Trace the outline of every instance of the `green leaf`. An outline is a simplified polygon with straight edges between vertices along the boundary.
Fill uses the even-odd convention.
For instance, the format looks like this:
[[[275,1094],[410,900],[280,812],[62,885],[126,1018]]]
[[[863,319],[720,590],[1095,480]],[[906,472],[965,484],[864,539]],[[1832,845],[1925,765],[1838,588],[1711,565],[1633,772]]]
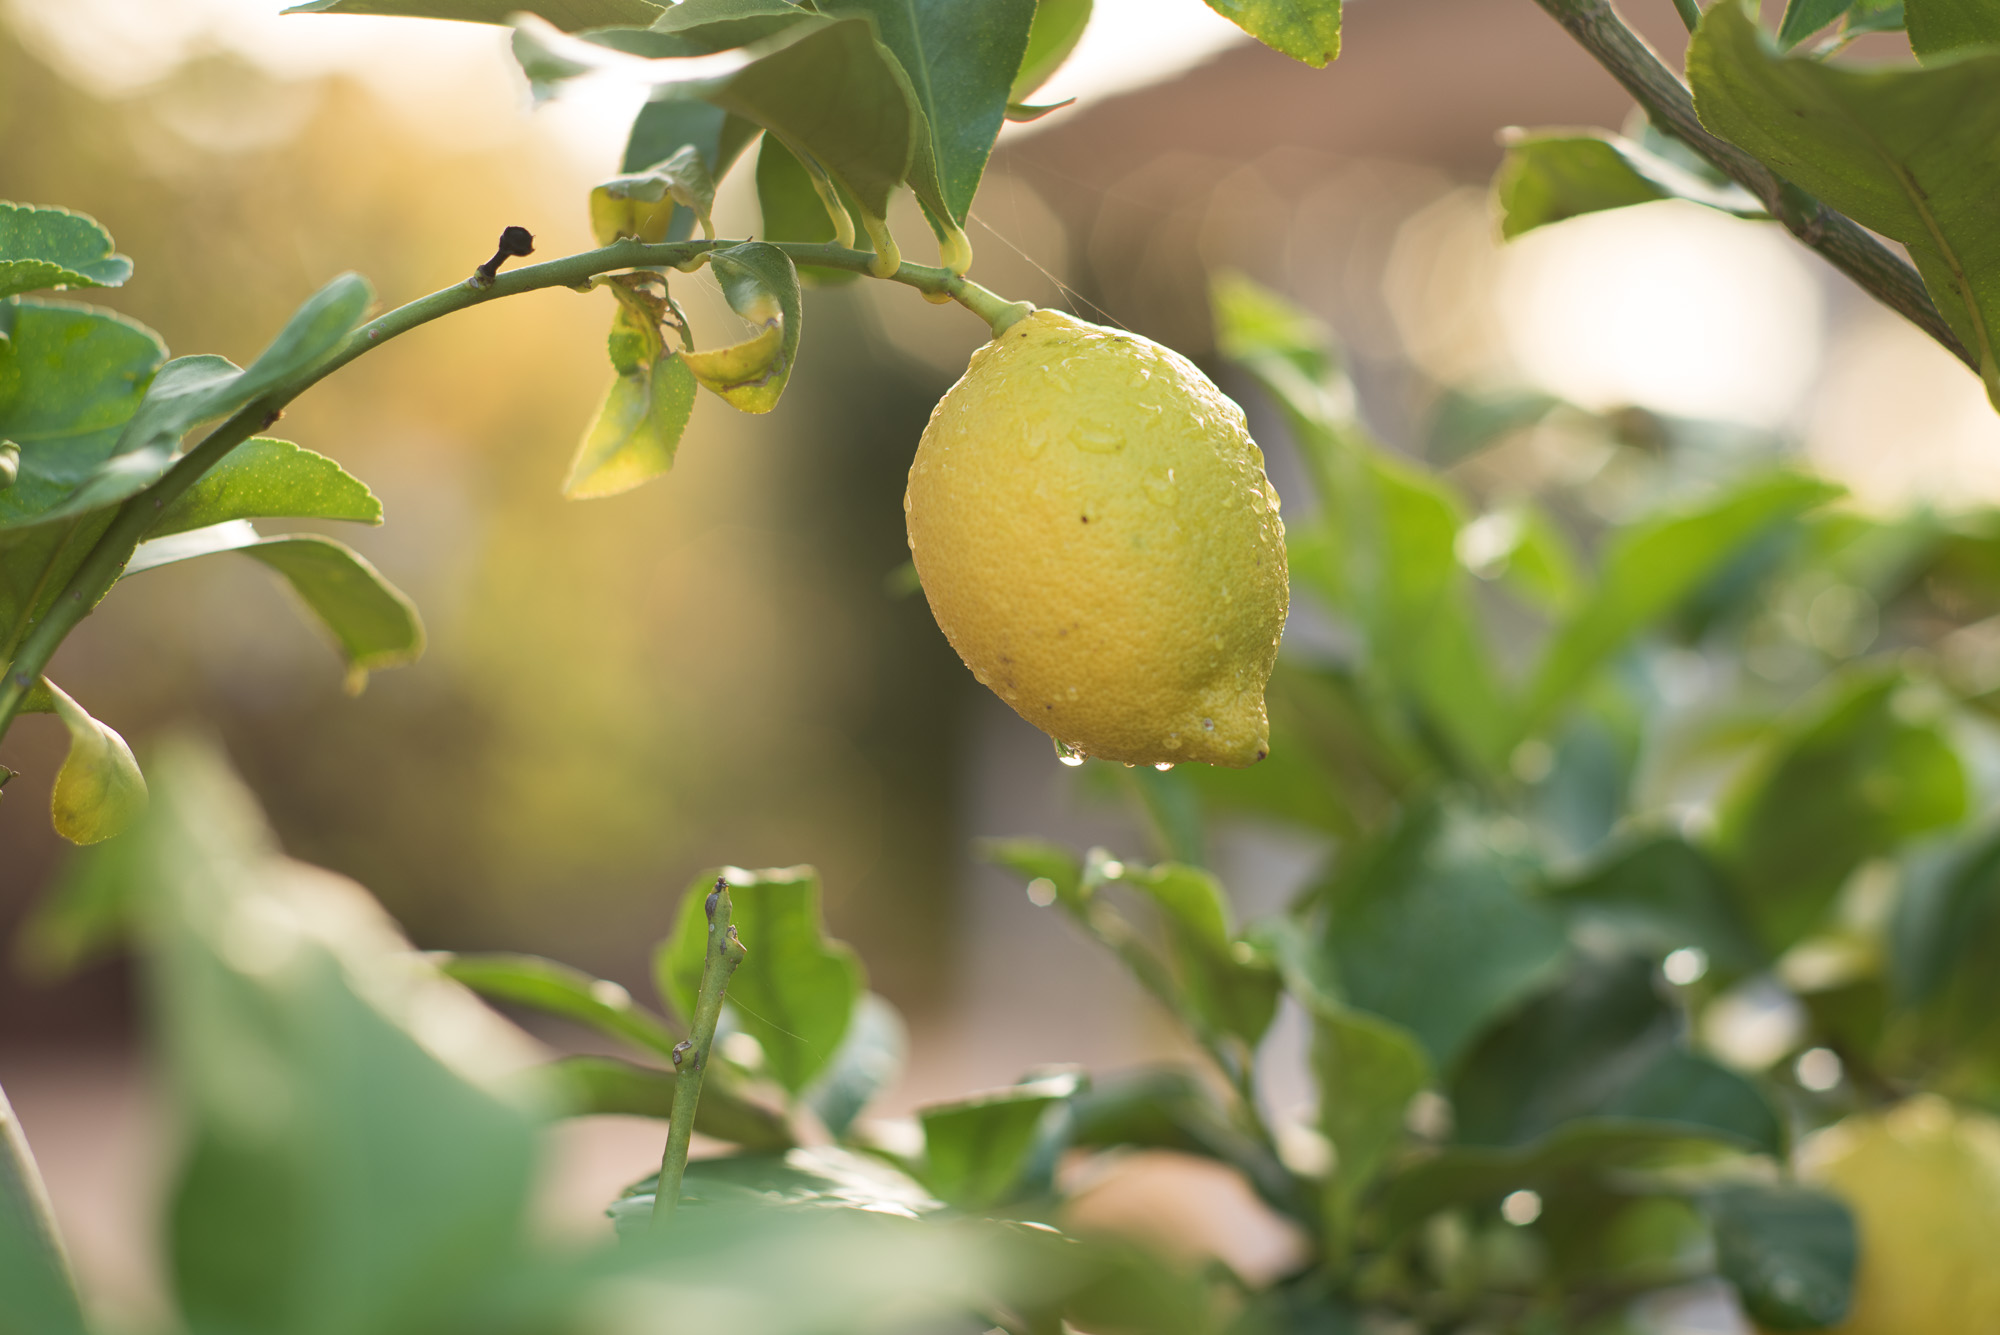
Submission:
[[[1490,1208],[1515,1189],[1530,1189],[1549,1195],[1580,1181],[1601,1180],[1624,1171],[1710,1164],[1741,1153],[1739,1142],[1661,1124],[1592,1117],[1566,1121],[1541,1142],[1515,1148],[1453,1146],[1399,1168],[1386,1179],[1370,1215],[1385,1238],[1395,1239],[1443,1208],[1465,1205]]]
[[[0,297],[52,287],[84,288],[121,286],[131,275],[132,265],[128,257],[114,253],[111,236],[92,218],[60,208],[0,202]]]
[[[1363,1196],[1388,1158],[1404,1139],[1405,1119],[1411,1100],[1431,1083],[1431,1064],[1416,1036],[1400,1026],[1346,1007],[1314,1007],[1311,1065],[1319,1087],[1319,1124],[1335,1154],[1324,1194],[1328,1228],[1346,1245]]]
[[[1669,615],[1755,540],[1839,495],[1841,489],[1817,480],[1782,473],[1754,479],[1695,509],[1656,516],[1619,530],[1604,552],[1596,589],[1557,630],[1544,652],[1526,702],[1524,732],[1533,732],[1570,700],[1598,667],[1640,631]]]
[[[263,537],[246,521],[234,521],[139,544],[121,579],[170,563],[233,550],[258,560],[283,577],[334,638],[348,667],[348,690],[358,693],[370,671],[407,664],[422,656],[425,633],[414,605],[357,552],[331,539],[309,534]]]
[[[514,1003],[580,1023],[658,1054],[670,1055],[679,1038],[662,1020],[637,1004],[624,987],[538,956],[515,954],[461,955],[440,952],[431,958],[440,972],[490,999]]]
[[[1297,1178],[1261,1144],[1241,1129],[1208,1086],[1191,1072],[1176,1067],[1156,1067],[1125,1073],[1098,1082],[1072,1096],[1068,1142],[1074,1146],[1111,1148],[1123,1146],[1170,1150],[1207,1157],[1235,1168],[1268,1204],[1296,1218],[1310,1218],[1314,1212],[1301,1193]]]
[[[366,486],[327,457],[285,441],[260,437],[239,444],[168,507],[146,535],[157,538],[241,519],[269,517],[312,518],[381,524],[382,505]]]
[[[0,1291],[7,1295],[6,1308],[0,1311],[0,1331],[7,1335],[86,1335],[86,1327],[66,1257],[60,1252],[60,1239],[54,1235],[53,1212],[31,1151],[4,1092],[0,1090]]]
[[[1564,929],[1553,911],[1526,895],[1522,870],[1495,852],[1474,821],[1431,808],[1414,811],[1382,845],[1370,851],[1336,889],[1325,946],[1346,1001],[1415,1032],[1438,1070],[1447,1071],[1484,1026],[1540,985],[1564,957]]]
[[[788,255],[765,242],[750,242],[709,254],[710,266],[732,309],[760,331],[747,341],[726,347],[684,354],[695,379],[743,412],[764,413],[775,407],[788,380],[801,334],[802,306],[797,274]]]
[[[1978,361],[1990,398],[2000,405],[2000,360],[1996,360],[1994,326],[2000,319],[2000,234],[1991,225],[1991,201],[2000,195],[2000,166],[1986,150],[2000,132],[2000,54],[1967,55],[1926,68],[1849,69],[1811,60],[1783,58],[1746,11],[1734,4],[1710,6],[1689,47],[1688,72],[1703,125],[1752,153],[1789,181],[1870,229],[1904,244],[1950,327]]]
[[[1672,198],[1688,199],[1743,217],[1764,217],[1762,205],[1746,191],[1736,186],[1716,187],[1635,142],[1614,135],[1547,132],[1513,135],[1507,139],[1507,153],[1494,180],[1495,199],[1501,210],[1501,232],[1509,240],[1536,228],[1581,215]]]
[[[1118,882],[1141,890],[1161,911],[1173,971],[1183,1000],[1210,1031],[1233,1034],[1255,1047],[1274,1016],[1280,984],[1274,969],[1255,947],[1234,935],[1226,894],[1217,878],[1202,869],[1172,862],[1148,868],[1127,863]]]
[[[778,136],[793,150],[812,157],[876,219],[885,218],[891,193],[908,179],[918,139],[920,114],[906,76],[875,38],[871,21],[857,18],[842,20],[808,19],[745,51],[740,57],[710,57],[707,65],[664,59],[653,62],[654,100],[704,101]],[[612,66],[630,68],[630,62],[525,19],[516,25],[514,51],[533,82],[547,83]],[[712,73],[715,61],[724,61],[725,73]]]
[[[874,19],[880,40],[906,73],[922,117],[917,159],[935,184],[915,182],[926,204],[962,228],[1004,117],[1012,86],[1023,63],[1036,11],[1036,0],[819,0],[820,11],[833,15],[862,14]]]
[[[1937,723],[1911,713],[1904,679],[1894,672],[1877,672],[1846,681],[1780,737],[1729,793],[1720,812],[1715,849],[1744,891],[1742,905],[1769,950],[1779,954],[1818,926],[1852,870],[1871,858],[1887,855],[1912,837],[1957,823],[1968,801],[1966,769]]]
[[[2000,3],[1995,0],[1904,0],[1905,18],[1911,44],[1920,61],[1931,65],[1935,57],[1946,56],[1965,48],[2000,45]]]
[[[1718,1270],[1736,1289],[1746,1311],[1762,1328],[1772,1330],[1821,1329],[1839,1324],[1848,1313],[1859,1250],[1855,1221],[1845,1205],[1832,1196],[1792,1185],[1754,1184],[1717,1191],[1705,1203],[1713,1226]]]
[[[1092,0],[1037,0],[1025,50],[1009,94],[1009,103],[1022,104],[1050,79],[1068,58],[1081,38],[1092,14]]]
[[[671,157],[680,149],[691,146],[698,151],[712,181],[720,181],[759,132],[756,126],[705,103],[670,100],[646,102],[634,120],[621,164],[621,171],[632,174]],[[696,219],[692,211],[676,206],[663,238],[669,241],[686,240],[692,235]]]
[[[1658,834],[1619,846],[1580,874],[1552,886],[1554,899],[1586,933],[1656,959],[1689,945],[1704,950],[1720,977],[1731,979],[1769,963],[1738,907],[1729,880],[1709,856],[1676,835]]]
[[[554,1080],[567,1116],[616,1115],[670,1119],[677,1076],[672,1072],[603,1056],[574,1056],[555,1061],[545,1070]],[[783,1151],[794,1143],[781,1115],[740,1095],[718,1076],[720,1067],[708,1071],[695,1117],[696,1133],[753,1151]]]
[[[822,243],[841,239],[818,187],[799,159],[776,138],[767,136],[760,145],[756,168],[756,182],[765,240]],[[799,266],[800,279],[821,285],[837,285],[856,280],[860,276],[852,271],[813,265]],[[844,238],[851,244],[854,224],[850,213]]]
[[[1579,1117],[1662,1124],[1773,1154],[1782,1154],[1785,1134],[1773,1109],[1746,1079],[1678,1048],[1679,1013],[1655,988],[1653,963],[1639,957],[1580,962],[1563,981],[1483,1036],[1448,1085],[1458,1143],[1516,1147],[1537,1143]]]
[[[327,13],[405,16],[504,25],[525,8],[565,32],[617,25],[648,25],[661,15],[662,7],[643,0],[309,0],[280,12],[286,14]]]
[[[571,499],[601,498],[626,492],[670,470],[692,411],[697,382],[684,354],[666,351],[656,318],[623,298],[625,289],[613,288],[622,296],[609,339],[616,378],[579,446],[563,491]]]
[[[687,1166],[675,1219],[686,1213],[698,1227],[705,1214],[753,1206],[753,1220],[774,1211],[850,1211],[913,1219],[937,1212],[944,1206],[918,1183],[880,1159],[831,1146],[793,1148],[781,1154],[744,1154],[691,1160]],[[656,1177],[647,1177],[629,1187],[608,1213],[623,1236],[651,1226]]]
[[[1171,860],[1201,867],[1207,860],[1207,840],[1199,788],[1189,771],[1163,772],[1152,766],[1121,771],[1136,795],[1163,853]]]
[[[1854,6],[1855,0],[1788,0],[1778,34],[1778,45],[1787,50],[1846,15]]]
[[[66,694],[44,679],[54,703],[54,710],[70,735],[70,747],[55,782],[52,799],[52,818],[56,832],[75,844],[95,844],[119,834],[146,809],[148,797],[147,784],[128,745],[118,733],[98,721]]]
[[[986,1211],[1012,1200],[1024,1183],[1050,1116],[1076,1091],[1075,1076],[1041,1080],[950,1103],[931,1105],[917,1111],[926,1138],[921,1178],[927,1188],[950,1205],[966,1211]]]
[[[631,237],[651,244],[666,240],[675,210],[690,211],[707,239],[714,240],[713,212],[715,185],[699,147],[686,143],[665,158],[639,170],[614,178],[592,189],[589,206],[593,232],[600,246]]]
[[[250,368],[238,368],[224,358],[208,355],[177,358],[159,369],[108,454],[75,489],[57,503],[12,522],[45,525],[119,503],[161,478],[177,457],[180,438],[197,424],[233,413],[263,393],[309,371],[338,348],[374,299],[366,281],[352,273],[339,276],[307,301]],[[0,527],[9,517],[0,510]]]
[[[984,860],[1014,872],[1032,885],[1037,880],[1048,880],[1050,894],[1066,906],[1081,910],[1084,901],[1082,897],[1083,869],[1079,860],[1068,850],[1050,842],[1029,838],[983,840],[976,845],[978,855]]]
[[[876,1095],[893,1084],[902,1074],[908,1048],[908,1030],[896,1007],[872,991],[862,997],[839,1048],[826,1067],[801,1097],[834,1136],[843,1137]]]
[[[169,1196],[167,1254],[181,1315],[193,1330],[290,1332],[366,1331],[396,1335],[479,1326],[475,1311],[517,1266],[537,1160],[534,1119],[499,1094],[530,1054],[520,1036],[461,988],[432,972],[361,889],[338,877],[282,859],[249,798],[212,753],[184,743],[162,750],[152,817],[133,835],[146,849],[131,891],[143,925],[151,1015],[160,1029],[170,1124],[182,1130],[185,1150]]]
[[[682,901],[677,927],[654,958],[660,989],[684,1017],[691,1014],[699,984],[708,927],[702,903],[718,876],[729,881],[737,931],[748,953],[731,980],[725,1006],[737,1017],[738,1027],[759,1041],[770,1073],[787,1090],[798,1095],[832,1062],[866,986],[863,968],[851,948],[824,935],[818,872],[808,866],[755,872],[725,867],[698,876]]]
[[[1208,0],[1209,6],[1266,45],[1315,68],[1321,68],[1339,56],[1341,40],[1341,0]]]

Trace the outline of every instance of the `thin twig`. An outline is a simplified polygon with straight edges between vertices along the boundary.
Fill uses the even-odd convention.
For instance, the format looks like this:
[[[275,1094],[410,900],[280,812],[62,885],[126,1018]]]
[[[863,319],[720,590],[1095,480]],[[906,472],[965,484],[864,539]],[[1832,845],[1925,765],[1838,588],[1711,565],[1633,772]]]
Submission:
[[[676,1047],[673,1054],[677,1075],[668,1138],[656,1186],[653,1219],[656,1226],[671,1215],[679,1201],[704,1075],[711,1053],[728,981],[747,953],[731,922],[731,907],[727,880],[718,879],[706,902],[707,938],[703,968],[689,1038]]]
[[[634,268],[672,268],[697,262],[704,253],[744,243],[738,239],[650,244],[628,241],[507,272],[483,282],[484,272],[388,312],[354,331],[331,357],[245,405],[178,460],[160,480],[123,503],[47,612],[21,640],[0,681],[0,740],[4,737],[62,641],[112,587],[159,514],[231,450],[277,420],[282,409],[305,390],[367,352],[432,320],[493,300],[546,288],[585,287],[599,274]],[[935,299],[955,301],[981,317],[997,333],[1033,310],[1031,304],[1010,302],[946,269],[904,264],[888,279],[909,286]],[[877,257],[871,253],[827,244],[771,243],[798,263],[870,273]]]
[[[1658,126],[1686,143],[1724,174],[1749,190],[1786,229],[1888,307],[1905,317],[1976,372],[1980,365],[1945,321],[1915,269],[1858,224],[1798,189],[1745,151],[1702,128],[1689,90],[1620,18],[1607,0],[1534,0],[1631,93]]]

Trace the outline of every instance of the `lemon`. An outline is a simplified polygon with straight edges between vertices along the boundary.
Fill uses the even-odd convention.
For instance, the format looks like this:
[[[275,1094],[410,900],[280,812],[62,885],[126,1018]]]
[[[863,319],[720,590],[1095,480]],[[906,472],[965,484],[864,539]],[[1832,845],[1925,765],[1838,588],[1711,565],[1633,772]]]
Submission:
[[[1852,1305],[1835,1335],[1991,1335],[2000,1329],[2000,1172],[2000,1123],[1987,1116],[1959,1111],[1939,1098],[1926,1096],[1910,1100],[1883,1114],[1854,1116],[1816,1135],[1801,1151],[1802,1175],[1841,1196],[1855,1215],[1861,1248]]]
[[[910,546],[923,589],[939,626],[976,677],[1027,719],[1073,752],[1131,764],[1198,761],[1240,767],[1262,759],[1270,747],[1264,697],[1288,607],[1287,565],[1277,499],[1241,411],[1187,359],[1149,340],[1044,309],[1029,315],[974,353],[964,377],[937,404],[912,464],[905,504]]]

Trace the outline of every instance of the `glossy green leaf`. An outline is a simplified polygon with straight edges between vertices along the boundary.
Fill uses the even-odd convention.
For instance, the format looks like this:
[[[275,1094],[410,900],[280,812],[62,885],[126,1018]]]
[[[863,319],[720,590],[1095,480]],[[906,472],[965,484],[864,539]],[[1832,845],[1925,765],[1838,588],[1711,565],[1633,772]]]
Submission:
[[[1615,135],[1560,133],[1520,134],[1507,140],[1507,153],[1494,180],[1495,199],[1501,210],[1501,232],[1509,240],[1533,229],[1581,215],[1672,198],[1688,199],[1741,216],[1764,216],[1760,203],[1741,187],[1716,187],[1634,142]]]
[[[431,957],[439,971],[489,999],[513,1003],[580,1023],[658,1054],[670,1054],[679,1038],[662,1020],[637,1004],[624,987],[539,956],[515,954],[460,955],[440,953]]]
[[[1778,32],[1778,43],[1787,50],[1846,15],[1854,5],[1854,0],[1788,0]]]
[[[1208,0],[1209,6],[1266,45],[1315,68],[1322,68],[1339,56],[1341,40],[1341,0]]]
[[[326,13],[391,15],[503,25],[509,23],[513,15],[526,9],[566,32],[615,25],[648,25],[662,14],[662,7],[643,0],[309,0],[280,12],[287,14]]]
[[[86,1326],[60,1238],[54,1234],[54,1215],[29,1145],[4,1091],[0,1091],[0,1292],[6,1295],[5,1307],[0,1307],[0,1335],[85,1335]]]
[[[1905,20],[1911,44],[1920,60],[1928,64],[1936,59],[1965,49],[2000,45],[2000,3],[1995,0],[1904,0]]]
[[[764,239],[777,242],[823,243],[842,239],[819,189],[799,159],[776,138],[767,136],[760,145],[755,172]],[[852,271],[804,264],[797,269],[802,280],[821,285],[839,285],[856,280],[860,276]],[[850,212],[844,240],[852,244],[855,225]]]
[[[110,450],[70,493],[52,505],[21,516],[13,523],[46,524],[71,519],[120,502],[157,481],[175,461],[181,437],[195,425],[231,414],[259,395],[307,371],[330,355],[359,321],[374,297],[366,281],[350,272],[335,279],[306,302],[249,368],[238,368],[224,358],[208,355],[177,358],[159,369]],[[0,526],[9,518],[0,512]]]
[[[903,67],[922,115],[916,167],[929,181],[912,180],[927,204],[962,228],[1004,118],[1012,86],[1023,63],[1036,10],[1035,0],[819,0],[820,11],[834,15],[863,14],[874,20],[880,41]]]
[[[1889,996],[1906,1051],[1962,1089],[2000,1088],[2000,973],[1990,966],[2000,948],[2000,841],[1989,824],[1967,838],[1908,859],[1889,926],[1887,955]]]
[[[1513,1146],[1536,1144],[1576,1118],[1599,1118],[1661,1124],[1775,1154],[1783,1151],[1785,1136],[1775,1111],[1748,1080],[1678,1047],[1679,1014],[1655,987],[1653,963],[1639,956],[1588,961],[1481,1038],[1447,1086],[1455,1116],[1455,1139],[1463,1144]]]
[[[698,150],[712,180],[719,182],[759,132],[755,126],[706,103],[672,100],[645,102],[632,124],[620,170],[631,174],[669,158],[680,149],[691,146]],[[663,238],[669,241],[687,240],[693,233],[696,219],[691,210],[675,206]]]
[[[1082,37],[1092,13],[1092,0],[1037,0],[1025,50],[1009,94],[1010,103],[1023,103],[1048,81],[1069,57]]]
[[[1994,328],[2000,320],[2000,234],[1991,225],[1991,202],[2000,192],[2000,166],[1986,150],[2000,133],[2000,53],[1967,55],[1922,69],[1887,67],[1863,70],[1782,57],[1746,10],[1735,4],[1710,6],[1690,46],[1687,70],[1705,127],[1739,145],[1816,198],[1906,247],[1944,317],[1980,365],[1990,398],[2000,404],[2000,360],[1996,360]]]
[[[802,306],[797,274],[788,255],[765,242],[750,242],[710,253],[710,266],[731,307],[758,331],[751,339],[731,346],[684,354],[695,379],[743,412],[764,413],[775,407],[789,378],[801,334]]]
[[[327,457],[285,441],[260,437],[243,442],[216,464],[165,510],[147,534],[148,538],[163,537],[234,520],[266,517],[311,518],[378,524],[382,521],[382,505],[366,486]]]
[[[1735,1288],[1747,1313],[1766,1330],[1820,1329],[1836,1325],[1848,1314],[1860,1246],[1855,1221],[1846,1206],[1833,1196],[1792,1185],[1758,1184],[1730,1188],[1713,1194],[1706,1202],[1714,1233],[1718,1270]]]
[[[631,237],[651,244],[666,240],[676,209],[690,211],[707,239],[714,239],[712,214],[716,187],[698,146],[688,143],[661,160],[592,188],[589,206],[593,232],[600,246]]]
[[[1117,882],[1138,889],[1160,910],[1173,971],[1183,1001],[1209,1031],[1233,1034],[1255,1047],[1273,1018],[1280,988],[1275,968],[1252,945],[1234,935],[1226,893],[1215,876],[1197,867],[1168,863],[1151,868],[1126,864]]]
[[[1314,1008],[1311,1064],[1319,1089],[1319,1125],[1335,1155],[1324,1193],[1327,1223],[1346,1246],[1363,1195],[1390,1154],[1401,1144],[1410,1101],[1432,1082],[1431,1062],[1414,1034],[1399,1026],[1349,1008]]]
[[[900,1013],[885,999],[871,992],[861,998],[842,1042],[825,1069],[803,1093],[803,1100],[833,1135],[843,1137],[872,1100],[900,1078],[908,1052],[908,1031]]]
[[[1438,1071],[1447,1071],[1484,1026],[1546,981],[1565,955],[1564,933],[1558,916],[1527,893],[1523,870],[1495,851],[1472,819],[1433,810],[1418,810],[1338,886],[1324,944],[1347,1003],[1401,1025],[1417,1035]]]
[[[59,208],[0,202],[0,298],[50,287],[85,288],[121,286],[131,275],[132,265],[128,257],[114,253],[112,238],[94,219]]]
[[[737,55],[712,55],[701,60],[656,59],[647,75],[655,81],[653,100],[704,101],[778,136],[794,151],[811,156],[875,218],[885,217],[891,193],[909,178],[922,118],[906,75],[875,38],[870,20],[852,19],[803,21]],[[632,68],[630,61],[526,19],[515,26],[514,51],[533,83],[547,84],[607,67]]]
[[[1166,772],[1145,766],[1122,771],[1131,789],[1135,792],[1164,856],[1170,860],[1198,867],[1206,864],[1208,858],[1207,841],[1200,790],[1189,769]]]
[[[572,499],[601,498],[626,492],[670,470],[693,408],[697,382],[684,354],[666,350],[656,317],[623,297],[622,293],[609,340],[614,369],[618,373],[594,419],[587,428],[564,486],[564,494]]]
[[[604,1056],[573,1056],[554,1061],[545,1070],[554,1082],[565,1116],[616,1115],[670,1119],[677,1076],[671,1071]],[[696,1133],[753,1151],[783,1151],[795,1143],[781,1115],[735,1092],[712,1068],[705,1079],[695,1119]]]
[[[247,521],[233,521],[140,544],[121,578],[183,560],[224,552],[238,551],[265,564],[284,578],[334,638],[348,667],[348,689],[358,692],[370,671],[407,664],[422,655],[425,634],[415,606],[358,553],[334,540],[311,534],[263,537]]]
[[[1585,870],[1552,886],[1555,899],[1587,933],[1656,959],[1687,946],[1701,949],[1721,976],[1733,978],[1769,963],[1743,916],[1727,877],[1709,856],[1676,835],[1658,834],[1616,847]]]
[[[1874,673],[1847,682],[1777,739],[1766,755],[1739,779],[1720,810],[1716,849],[1744,891],[1743,907],[1772,953],[1783,951],[1819,926],[1847,877],[1868,858],[1887,855],[1907,839],[1957,823],[1966,810],[1968,797],[1965,767],[1937,723],[1908,710],[1903,678],[1893,673]]]
[[[684,1017],[691,1014],[699,984],[708,927],[702,904],[718,875],[729,880],[736,929],[748,953],[730,981],[725,1007],[740,1028],[761,1044],[769,1072],[786,1090],[798,1095],[834,1059],[865,989],[865,974],[852,949],[825,936],[818,874],[810,866],[754,872],[727,867],[698,876],[683,899],[676,928],[654,959],[660,990]]]
[[[56,833],[76,844],[94,844],[119,834],[146,809],[148,797],[147,784],[128,745],[118,733],[97,720],[60,689],[45,681],[57,714],[70,736],[70,747],[54,784],[51,813]]]
[[[763,37],[812,12],[810,8],[784,0],[680,0],[665,9],[652,25],[654,31],[675,33],[698,29],[705,30],[717,24],[758,24],[757,36]]]
[[[518,1071],[529,1047],[470,994],[431,971],[362,890],[336,876],[283,860],[248,796],[212,753],[182,743],[161,754],[153,816],[132,836],[146,843],[142,871],[131,888],[143,923],[151,1003],[183,1151],[169,1194],[166,1257],[181,1312],[190,1329],[320,1335],[349,1330],[405,1335],[480,1325],[473,1312],[516,1266],[534,1177],[535,1119],[496,1092]]]
[[[1598,667],[1644,629],[1669,615],[1753,541],[1837,496],[1841,489],[1820,481],[1783,473],[1754,479],[1695,509],[1655,516],[1618,531],[1603,555],[1596,589],[1559,628],[1544,652],[1526,703],[1526,731],[1534,731],[1568,701]]]
[[[1073,1076],[1032,1082],[968,1099],[924,1107],[917,1113],[926,1138],[921,1177],[925,1186],[950,1205],[968,1211],[984,1211],[1005,1203],[1015,1196],[1027,1174],[1048,1117],[1074,1093],[1078,1084]]]

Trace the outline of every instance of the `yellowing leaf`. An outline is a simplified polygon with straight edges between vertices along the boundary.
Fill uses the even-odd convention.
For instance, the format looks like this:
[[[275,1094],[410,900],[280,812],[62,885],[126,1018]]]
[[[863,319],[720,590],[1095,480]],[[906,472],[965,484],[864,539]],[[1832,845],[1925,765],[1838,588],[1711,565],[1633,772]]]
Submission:
[[[799,341],[801,305],[796,271],[787,255],[767,243],[753,242],[712,253],[711,266],[733,310],[760,329],[749,339],[729,347],[685,354],[694,378],[743,412],[762,413],[774,409],[786,385]]]
[[[644,171],[615,178],[593,189],[590,199],[591,224],[598,242],[604,246],[628,236],[651,244],[666,240],[676,203],[693,212],[707,239],[714,239],[713,217],[714,183],[698,148],[690,143]]]

